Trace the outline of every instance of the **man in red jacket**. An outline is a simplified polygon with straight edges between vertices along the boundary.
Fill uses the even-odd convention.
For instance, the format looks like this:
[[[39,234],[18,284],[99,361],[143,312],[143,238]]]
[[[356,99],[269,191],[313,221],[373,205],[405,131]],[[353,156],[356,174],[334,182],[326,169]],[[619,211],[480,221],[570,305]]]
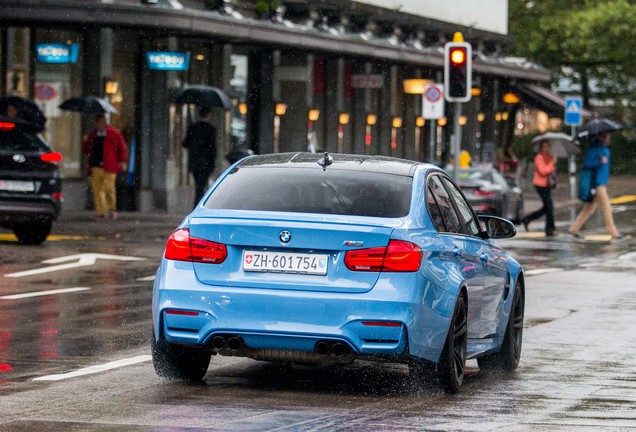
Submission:
[[[96,215],[101,218],[105,216],[108,209],[111,218],[117,219],[116,204],[116,178],[119,171],[126,169],[127,149],[123,136],[118,130],[109,125],[105,114],[98,114],[95,118],[95,129],[86,135],[82,142],[82,152],[87,155],[88,175],[90,176]]]

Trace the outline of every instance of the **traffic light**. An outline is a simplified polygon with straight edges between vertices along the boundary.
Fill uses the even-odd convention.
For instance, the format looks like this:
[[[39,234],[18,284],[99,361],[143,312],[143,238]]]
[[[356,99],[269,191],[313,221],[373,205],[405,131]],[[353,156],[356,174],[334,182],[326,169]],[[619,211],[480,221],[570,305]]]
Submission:
[[[445,100],[452,102],[465,102],[471,99],[472,75],[472,48],[470,44],[466,42],[449,42],[445,44],[444,73],[444,82]]]

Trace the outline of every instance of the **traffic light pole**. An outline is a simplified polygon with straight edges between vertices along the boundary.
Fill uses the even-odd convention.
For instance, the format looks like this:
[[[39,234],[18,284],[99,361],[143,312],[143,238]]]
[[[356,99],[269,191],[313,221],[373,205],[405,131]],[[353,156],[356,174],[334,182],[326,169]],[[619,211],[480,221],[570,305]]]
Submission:
[[[456,181],[458,180],[460,158],[461,144],[461,127],[459,123],[461,115],[462,102],[455,102],[454,107],[454,116],[453,124],[454,130],[453,137],[452,148],[454,155],[453,172],[453,176]]]

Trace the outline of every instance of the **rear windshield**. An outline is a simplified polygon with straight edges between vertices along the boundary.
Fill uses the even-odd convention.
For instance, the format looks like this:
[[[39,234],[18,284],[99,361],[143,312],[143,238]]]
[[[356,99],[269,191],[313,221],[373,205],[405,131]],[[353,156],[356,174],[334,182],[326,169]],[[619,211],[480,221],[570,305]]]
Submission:
[[[304,213],[336,214],[392,218],[406,216],[409,211],[411,197],[412,177],[372,172],[312,169],[304,168],[250,167],[237,169],[225,178],[205,204],[205,208],[216,209],[268,211],[284,211]]]
[[[17,151],[45,151],[49,149],[44,142],[35,133],[17,130],[0,130],[0,150]]]

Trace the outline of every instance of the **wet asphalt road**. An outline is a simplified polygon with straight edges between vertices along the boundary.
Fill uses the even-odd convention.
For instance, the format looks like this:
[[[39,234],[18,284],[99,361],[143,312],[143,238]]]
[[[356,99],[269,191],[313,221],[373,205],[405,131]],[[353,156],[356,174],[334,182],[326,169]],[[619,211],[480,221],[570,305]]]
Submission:
[[[467,431],[613,431],[636,430],[636,240],[617,243],[604,242],[601,220],[592,220],[585,229],[591,240],[578,243],[562,236],[548,241],[537,232],[524,233],[500,243],[521,261],[527,271],[526,322],[521,366],[514,375],[484,374],[471,360],[468,376],[459,395],[444,395],[434,389],[411,386],[405,366],[362,363],[340,368],[286,367],[243,359],[214,356],[204,383],[195,385],[158,379],[149,361],[150,305],[152,278],[168,235],[180,220],[180,216],[124,214],[119,221],[93,221],[90,213],[67,214],[54,229],[54,236],[41,247],[24,247],[0,236],[0,431],[180,431],[184,430],[281,431],[418,431],[422,430]],[[9,278],[29,270],[80,262],[77,257],[61,262],[41,263],[55,258],[98,253],[112,257],[95,258],[95,264]],[[616,210],[616,221],[623,232],[631,233],[636,208],[627,204]],[[559,208],[557,228],[564,232],[568,224],[568,208]],[[6,297],[55,289],[68,291],[55,294],[20,298]],[[135,261],[121,261],[111,256],[143,258]]]

